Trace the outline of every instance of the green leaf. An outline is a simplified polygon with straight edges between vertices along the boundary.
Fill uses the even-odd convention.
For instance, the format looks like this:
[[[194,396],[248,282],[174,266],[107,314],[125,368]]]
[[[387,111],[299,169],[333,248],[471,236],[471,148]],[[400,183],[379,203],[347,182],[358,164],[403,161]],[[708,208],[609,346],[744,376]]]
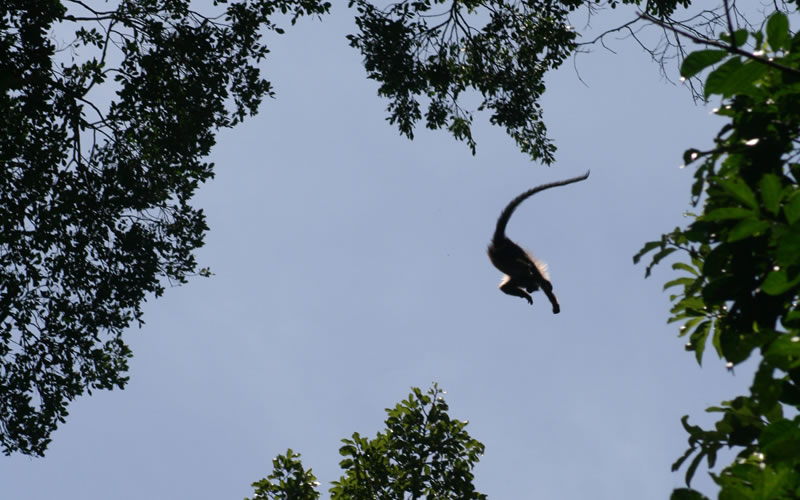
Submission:
[[[688,468],[685,476],[685,480],[687,487],[690,486],[691,481],[695,473],[695,472],[706,452],[705,450],[701,449],[699,453],[693,459]]]
[[[741,207],[728,207],[722,208],[715,209],[708,213],[702,216],[702,220],[713,221],[732,219],[738,219],[757,215],[753,210]]]
[[[745,44],[748,38],[749,34],[746,29],[739,29],[734,32],[735,46],[740,47]],[[723,33],[719,36],[721,40],[728,43],[731,43],[731,37],[729,33]]]
[[[796,422],[783,419],[768,425],[763,431],[759,441],[763,448],[764,452],[772,459],[780,460],[795,459],[800,458],[800,430]]]
[[[779,177],[773,174],[765,174],[760,181],[760,185],[761,197],[765,207],[768,211],[774,215],[778,213],[780,206],[780,202],[783,195],[781,187],[781,182]]]
[[[750,219],[746,219],[735,226],[729,233],[727,241],[730,242],[738,241],[753,236],[758,236],[770,227],[770,223],[767,221],[751,218]]]
[[[774,52],[783,49],[789,49],[790,42],[789,23],[788,17],[783,13],[777,10],[770,18],[767,23],[766,30],[768,43]]]
[[[789,228],[785,231],[781,231],[781,235],[777,239],[776,263],[782,267],[791,266],[800,262],[800,229],[796,225]]]
[[[693,317],[685,322],[679,329],[680,332],[678,336],[683,337],[687,333],[692,330],[695,325],[704,319],[703,317]]]
[[[769,348],[766,353],[766,356],[771,357],[789,357],[796,358],[800,357],[800,337],[792,334],[784,334],[771,343]]]
[[[710,74],[706,80],[705,95],[706,98],[713,94],[718,94],[724,97],[729,97],[736,94],[748,94],[753,88],[753,84],[765,74],[769,71],[769,67],[765,64],[761,62],[752,60],[742,63],[737,57],[728,61]]]
[[[790,198],[788,203],[784,205],[784,213],[789,223],[792,224],[798,220],[800,220],[800,192],[794,192]]]
[[[678,488],[678,489],[673,490],[669,500],[708,500],[708,498],[697,491],[689,488]]]
[[[671,247],[669,248],[665,248],[656,253],[653,257],[652,261],[648,266],[646,272],[646,276],[650,276],[649,275],[653,267],[659,263],[662,260],[678,249]]]
[[[755,37],[754,38],[753,46],[758,47],[762,47],[764,39],[764,35],[762,32],[758,31],[751,34]]]
[[[677,471],[686,460],[696,451],[696,447],[690,447],[685,451],[683,455],[674,462],[671,467],[672,472]],[[683,417],[686,418],[688,417]]]
[[[681,277],[668,282],[664,284],[663,290],[667,290],[669,288],[676,286],[682,285],[685,287],[689,286],[693,284],[695,280],[694,278],[685,277]]]
[[[695,75],[704,69],[716,63],[725,58],[729,53],[725,50],[701,50],[699,51],[693,52],[685,58],[681,66],[680,73],[682,77],[689,78]]]
[[[657,241],[652,241],[645,244],[633,258],[634,264],[638,264],[642,256],[656,248],[663,246],[663,242],[661,240]]]
[[[708,336],[710,325],[710,321],[705,321],[700,324],[690,336],[690,342],[694,351],[698,365],[702,365],[702,358],[705,348],[706,341]]]
[[[795,328],[795,329],[800,328],[800,311],[794,310],[796,311],[791,311],[786,314],[785,318],[781,320],[784,326],[788,327]]]
[[[721,343],[721,331],[716,320],[712,323],[713,333],[711,342],[719,358],[723,358],[724,356]]]
[[[716,183],[736,199],[754,210],[758,210],[758,203],[755,195],[748,185],[746,184],[740,179],[731,180],[718,178]]]
[[[786,270],[781,268],[781,269],[771,271],[761,286],[762,290],[769,295],[779,295],[784,293],[797,285],[800,281],[800,275],[790,280],[787,278]]]
[[[683,270],[688,272],[698,277],[699,273],[696,269],[689,265],[685,263],[679,262],[672,264],[672,269],[677,270]]]
[[[711,94],[722,94],[725,86],[730,76],[738,69],[742,66],[740,59],[736,57],[730,59],[709,74],[706,80],[704,93],[704,97],[707,99]]]

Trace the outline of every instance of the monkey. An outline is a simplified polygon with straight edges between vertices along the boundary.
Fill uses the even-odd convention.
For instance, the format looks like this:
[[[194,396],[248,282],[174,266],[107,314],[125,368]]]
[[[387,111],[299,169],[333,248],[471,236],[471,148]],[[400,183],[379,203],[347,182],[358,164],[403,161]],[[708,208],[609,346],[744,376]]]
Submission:
[[[488,248],[488,255],[493,265],[504,274],[499,289],[506,294],[523,298],[533,305],[530,293],[540,289],[546,294],[552,306],[553,313],[557,315],[560,311],[560,305],[554,293],[548,274],[546,265],[532,256],[526,251],[508,238],[505,234],[506,227],[513,212],[523,201],[540,191],[585,180],[589,177],[589,170],[584,175],[537,186],[524,192],[512,200],[504,209],[497,220],[496,227],[492,240]]]

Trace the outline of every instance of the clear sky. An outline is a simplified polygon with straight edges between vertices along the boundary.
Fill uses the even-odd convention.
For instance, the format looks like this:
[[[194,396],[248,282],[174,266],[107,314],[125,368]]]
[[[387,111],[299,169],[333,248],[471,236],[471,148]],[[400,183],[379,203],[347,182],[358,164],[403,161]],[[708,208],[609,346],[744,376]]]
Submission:
[[[435,380],[447,391],[452,417],[469,420],[468,431],[487,448],[475,472],[478,489],[493,499],[662,499],[682,483],[685,470],[673,475],[669,466],[685,450],[687,437],[678,419],[689,413],[694,424],[713,421],[702,410],[740,393],[751,382],[747,367],[728,374],[709,347],[703,369],[684,350],[675,325],[667,325],[669,300],[661,285],[674,274],[664,265],[649,280],[631,258],[642,244],[686,221],[692,170],[679,168],[683,149],[707,146],[722,122],[694,104],[687,89],[663,81],[657,65],[630,40],[612,41],[617,55],[599,49],[576,60],[586,86],[578,80],[571,60],[550,77],[544,105],[546,122],[559,148],[557,164],[549,168],[529,162],[502,130],[491,127],[485,114],[476,117],[477,156],[445,133],[420,129],[411,143],[384,120],[386,103],[376,96],[377,83],[366,80],[359,53],[347,46],[345,35],[354,31],[351,12],[340,1],[322,22],[305,20],[270,42],[272,52],[263,67],[279,95],[263,104],[260,116],[221,134],[213,155],[217,177],[200,190],[195,203],[206,210],[211,230],[198,257],[216,276],[196,279],[146,304],[145,326],[125,334],[134,352],[128,388],[78,399],[42,460],[17,455],[0,458],[0,499],[239,499],[252,493],[250,483],[270,474],[272,457],[291,446],[318,477],[325,499],[329,482],[339,477],[339,440],[357,431],[370,437],[383,427],[384,410],[407,396],[410,386],[428,387]],[[580,174],[591,168],[588,181],[539,194],[518,208],[508,234],[548,263],[563,313],[554,316],[544,294],[534,294],[534,306],[496,290],[500,277],[485,255],[499,210],[513,197],[532,186]],[[694,483],[707,493],[715,491],[702,465]],[[608,24],[633,17],[631,9],[603,14]]]

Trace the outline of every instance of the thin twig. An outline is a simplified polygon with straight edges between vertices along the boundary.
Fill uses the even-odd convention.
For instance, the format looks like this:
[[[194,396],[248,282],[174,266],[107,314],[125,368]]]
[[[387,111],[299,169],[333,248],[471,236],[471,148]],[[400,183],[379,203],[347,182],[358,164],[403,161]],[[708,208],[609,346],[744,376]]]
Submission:
[[[725,44],[714,40],[706,39],[699,37],[673,27],[662,21],[645,13],[640,13],[640,18],[644,19],[691,40],[699,44],[716,47],[731,53],[739,55],[767,65],[777,69],[798,75],[800,75],[800,70],[776,62],[767,58],[758,56],[734,46]]]
[[[730,38],[733,49],[737,49],[736,40],[734,35],[734,31],[728,3],[728,0],[723,0],[725,15],[728,27],[729,33]]]

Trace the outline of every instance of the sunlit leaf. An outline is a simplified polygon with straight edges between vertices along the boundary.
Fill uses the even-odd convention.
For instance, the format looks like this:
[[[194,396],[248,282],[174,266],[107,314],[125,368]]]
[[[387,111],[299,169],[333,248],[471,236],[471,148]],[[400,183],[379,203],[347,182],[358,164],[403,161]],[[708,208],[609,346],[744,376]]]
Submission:
[[[748,60],[743,63],[737,59],[732,59],[710,74],[706,82],[705,95],[707,97],[713,94],[719,94],[726,98],[736,94],[748,94],[753,88],[754,83],[770,70],[769,66],[760,61]]]
[[[688,286],[694,283],[695,279],[686,277],[682,277],[670,281],[666,283],[663,287],[664,291],[672,287],[681,285]]]
[[[780,206],[780,202],[783,195],[782,190],[781,182],[779,177],[773,174],[765,174],[762,178],[759,184],[760,184],[761,197],[765,207],[768,211],[774,215],[778,213]]]
[[[793,224],[800,219],[800,192],[796,192],[791,195],[789,202],[784,205],[784,213],[789,223]]]
[[[727,241],[732,242],[738,241],[753,236],[758,236],[768,229],[771,224],[767,221],[751,218],[743,221],[736,225],[729,233]]]
[[[745,44],[749,36],[748,30],[744,29],[734,30],[733,40],[735,40],[735,44],[738,48]],[[723,41],[728,43],[732,43],[732,39],[729,33],[721,33],[719,38]]]
[[[713,94],[722,94],[728,82],[731,75],[742,66],[742,63],[738,57],[733,57],[717,68],[709,74],[706,80],[704,93],[706,98]]]
[[[753,210],[741,207],[727,207],[725,208],[721,208],[715,209],[708,213],[702,216],[702,220],[714,221],[718,220],[735,219],[743,218],[755,215]]]
[[[698,277],[699,273],[696,269],[689,265],[685,263],[679,262],[677,262],[672,265],[673,270],[683,270],[688,272]]]
[[[684,60],[681,66],[680,73],[682,77],[689,78],[695,75],[704,69],[724,59],[729,53],[724,50],[701,50],[690,53]]]
[[[690,342],[695,353],[697,364],[702,365],[702,359],[710,326],[710,321],[703,321],[690,336]]]
[[[752,209],[757,210],[758,208],[758,203],[755,195],[748,185],[744,183],[741,179],[730,180],[726,179],[717,179],[718,185],[735,198]]]
[[[783,419],[770,424],[764,429],[759,441],[763,449],[765,454],[776,460],[789,459],[797,459],[800,452],[800,428],[796,422]]]
[[[785,269],[778,269],[770,272],[764,282],[762,283],[761,288],[764,292],[770,295],[779,295],[784,293],[797,285],[800,281],[800,275],[790,280],[788,277]]]
[[[789,49],[790,43],[789,22],[788,17],[783,13],[777,10],[769,19],[766,26],[767,40],[769,45],[772,49],[774,51]]]

